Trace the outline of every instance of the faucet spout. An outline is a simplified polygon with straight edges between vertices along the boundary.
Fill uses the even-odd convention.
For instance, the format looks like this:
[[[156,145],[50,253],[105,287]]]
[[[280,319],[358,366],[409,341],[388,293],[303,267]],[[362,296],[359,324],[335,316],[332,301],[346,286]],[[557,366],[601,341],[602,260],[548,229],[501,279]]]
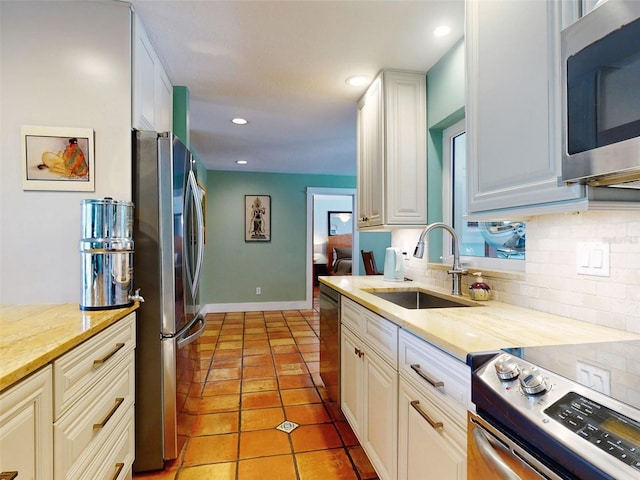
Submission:
[[[461,266],[459,258],[459,242],[457,234],[452,227],[442,222],[436,222],[426,226],[420,236],[417,244],[415,248],[413,256],[417,258],[423,258],[426,240],[429,232],[435,229],[440,228],[446,231],[451,235],[453,243],[453,262],[452,269],[446,272],[453,275],[452,295],[461,295],[460,289],[461,275],[467,274],[469,272]]]

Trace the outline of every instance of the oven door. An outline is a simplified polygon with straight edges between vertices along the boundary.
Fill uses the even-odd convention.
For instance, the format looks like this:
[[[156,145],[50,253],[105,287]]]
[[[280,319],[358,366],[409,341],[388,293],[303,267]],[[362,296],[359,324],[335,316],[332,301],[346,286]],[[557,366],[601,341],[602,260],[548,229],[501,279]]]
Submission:
[[[541,463],[523,447],[517,444],[493,426],[481,418],[469,412],[468,417],[467,468],[467,480],[476,480],[496,479],[507,480],[560,480],[564,479]]]

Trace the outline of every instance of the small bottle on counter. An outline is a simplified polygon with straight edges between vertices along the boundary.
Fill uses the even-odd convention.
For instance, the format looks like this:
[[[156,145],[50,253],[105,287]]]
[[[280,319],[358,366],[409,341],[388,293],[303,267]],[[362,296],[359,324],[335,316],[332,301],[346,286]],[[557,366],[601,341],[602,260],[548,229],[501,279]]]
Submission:
[[[477,277],[474,283],[469,286],[469,288],[471,299],[478,301],[484,301],[489,300],[490,296],[490,287],[484,281],[482,277],[482,272],[476,272],[472,274]]]

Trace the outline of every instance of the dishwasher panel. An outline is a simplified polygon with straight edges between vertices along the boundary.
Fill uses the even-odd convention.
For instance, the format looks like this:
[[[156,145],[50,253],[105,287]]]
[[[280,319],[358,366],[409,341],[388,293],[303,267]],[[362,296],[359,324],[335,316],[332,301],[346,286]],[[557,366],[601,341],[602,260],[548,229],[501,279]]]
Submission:
[[[326,388],[330,400],[340,406],[340,300],[341,295],[337,292],[324,284],[320,284],[320,295],[319,299],[320,307],[320,376]]]

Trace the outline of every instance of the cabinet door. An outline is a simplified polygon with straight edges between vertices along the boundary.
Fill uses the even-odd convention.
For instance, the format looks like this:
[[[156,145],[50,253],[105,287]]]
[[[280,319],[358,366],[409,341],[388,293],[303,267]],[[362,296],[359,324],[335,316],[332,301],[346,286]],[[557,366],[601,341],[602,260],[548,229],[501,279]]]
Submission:
[[[132,124],[134,128],[161,131],[172,131],[173,118],[173,87],[150,41],[138,16],[135,16],[135,29],[133,49],[133,112]]]
[[[349,329],[342,325],[341,334],[341,405],[342,411],[359,440],[362,444],[362,432],[363,406],[362,402],[363,392],[362,385],[363,363],[361,359],[362,347],[362,343]]]
[[[156,119],[157,117],[156,131],[168,132],[173,130],[173,87],[162,65],[158,63],[156,66],[155,89],[156,95],[156,101],[155,101],[157,112]]]
[[[516,207],[524,207],[579,198],[585,194],[583,188],[577,185],[570,187],[558,184],[561,175],[560,116],[560,16],[561,2],[495,0],[491,1],[469,0],[466,7],[467,98],[468,213],[474,213]]]
[[[154,50],[138,17],[139,16],[135,16],[135,30],[133,50],[133,70],[134,74],[133,83],[133,127],[141,129],[155,130],[156,119],[155,112],[156,97],[155,86],[155,71],[157,59]]]
[[[382,225],[384,182],[383,172],[384,162],[383,156],[384,142],[382,83],[382,79],[379,75],[371,85],[361,100],[358,115],[358,148],[357,169],[358,227]]]
[[[363,365],[364,415],[366,422],[364,427],[365,433],[362,445],[377,473],[382,480],[397,478],[397,398],[398,374],[395,370],[369,349],[365,352]]]
[[[47,366],[0,395],[0,472],[17,471],[19,479],[48,479],[53,478],[53,445],[52,416],[53,408],[51,367]]]
[[[443,480],[466,480],[466,461],[465,446],[460,444],[464,441],[464,432],[456,422],[450,418],[424,395],[400,376],[399,395],[398,442],[398,479],[403,480],[420,480],[426,477],[424,472],[428,472],[428,478]],[[436,422],[442,422],[440,427]]]
[[[426,75],[403,72],[388,71],[384,73],[385,154],[386,196],[384,223],[390,225],[418,225],[427,224],[426,165]]]

